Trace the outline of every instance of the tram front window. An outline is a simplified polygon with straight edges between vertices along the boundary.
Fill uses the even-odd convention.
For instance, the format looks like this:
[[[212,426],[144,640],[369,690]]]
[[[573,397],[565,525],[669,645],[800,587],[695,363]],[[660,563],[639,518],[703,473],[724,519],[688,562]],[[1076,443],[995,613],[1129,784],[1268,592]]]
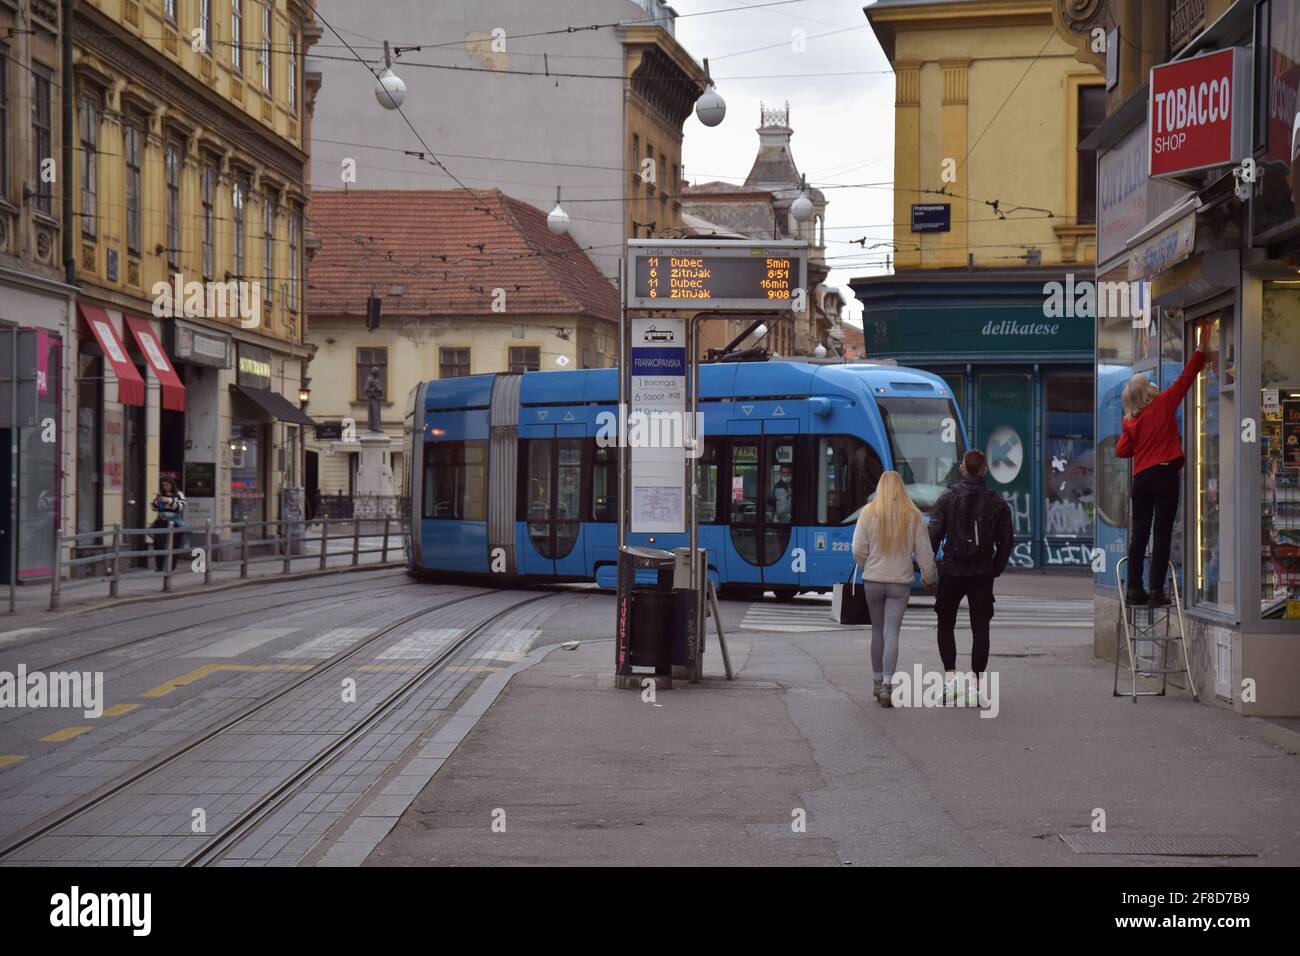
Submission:
[[[890,444],[895,469],[900,475],[913,501],[922,511],[930,511],[943,491],[960,479],[959,464],[965,448],[953,403],[948,399],[892,396],[876,398]]]

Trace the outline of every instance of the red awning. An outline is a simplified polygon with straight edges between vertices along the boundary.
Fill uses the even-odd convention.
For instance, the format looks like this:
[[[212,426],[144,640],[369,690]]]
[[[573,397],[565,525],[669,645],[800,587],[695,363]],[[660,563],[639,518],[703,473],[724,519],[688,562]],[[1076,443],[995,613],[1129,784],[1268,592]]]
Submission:
[[[142,317],[131,314],[125,314],[125,320],[135,338],[141,352],[159,380],[162,390],[162,408],[177,411],[185,411],[185,388],[167,358],[149,321]]]
[[[122,404],[145,405],[145,387],[144,382],[117,334],[110,318],[102,307],[78,302],[78,308],[84,320],[90,328],[117,376],[119,388],[119,400]]]

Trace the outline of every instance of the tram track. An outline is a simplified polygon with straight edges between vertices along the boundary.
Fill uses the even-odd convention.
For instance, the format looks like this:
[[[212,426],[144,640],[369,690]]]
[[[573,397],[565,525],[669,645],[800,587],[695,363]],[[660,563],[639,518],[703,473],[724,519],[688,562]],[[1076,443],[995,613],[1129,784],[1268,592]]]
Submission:
[[[459,604],[499,593],[487,591],[461,596],[415,611],[381,627],[299,676],[219,719],[213,726],[200,730],[20,830],[0,844],[0,862],[12,857],[15,853],[123,794],[132,786],[170,766],[204,746],[218,740],[265,709],[281,701],[308,683],[318,680],[367,651],[402,628],[426,616]],[[206,844],[181,861],[183,865],[201,865],[220,858],[302,786],[372,727],[406,701],[420,686],[445,669],[451,659],[499,619],[525,605],[553,597],[555,593],[544,593],[516,602],[485,617],[430,662],[423,665],[348,730],[219,831]]]
[[[322,601],[322,596],[315,595],[286,601],[279,600],[224,615],[217,615],[186,624],[181,629],[174,626],[83,652],[70,657],[29,667],[29,671],[57,669],[101,655],[117,651],[173,634],[210,624],[220,623],[247,616]],[[412,580],[390,587],[372,590],[373,580],[357,583],[364,585],[338,593],[337,588],[329,600],[343,602],[358,596],[377,596],[398,593],[420,587],[420,583]],[[0,646],[0,655],[11,659],[12,652],[66,638],[67,634],[52,634],[32,638],[28,640]],[[163,612],[106,622],[97,629],[107,630],[162,616],[175,617],[180,609],[173,608]],[[296,594],[309,590],[316,591],[330,586],[318,585],[311,588],[295,589],[289,593]],[[199,610],[234,602],[233,601],[203,603]],[[79,631],[76,638],[84,640],[87,632]]]

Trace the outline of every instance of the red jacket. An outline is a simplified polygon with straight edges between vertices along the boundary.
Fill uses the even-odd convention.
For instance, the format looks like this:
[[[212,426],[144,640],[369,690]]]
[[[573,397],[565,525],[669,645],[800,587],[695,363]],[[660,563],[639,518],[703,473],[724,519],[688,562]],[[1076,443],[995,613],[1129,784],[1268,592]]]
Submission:
[[[1133,458],[1133,475],[1156,465],[1171,462],[1181,465],[1185,457],[1178,432],[1176,413],[1196,377],[1206,364],[1206,354],[1197,350],[1193,355],[1176,381],[1158,395],[1134,418],[1123,418],[1122,433],[1115,447],[1115,455],[1120,458]]]

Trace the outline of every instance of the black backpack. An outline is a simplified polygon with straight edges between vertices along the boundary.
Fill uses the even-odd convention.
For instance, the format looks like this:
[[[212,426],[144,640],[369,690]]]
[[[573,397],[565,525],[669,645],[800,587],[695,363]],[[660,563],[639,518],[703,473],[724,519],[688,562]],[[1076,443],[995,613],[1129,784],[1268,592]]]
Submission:
[[[951,558],[961,562],[975,563],[984,560],[991,560],[993,553],[993,535],[982,525],[988,491],[981,490],[977,492],[960,496],[952,525],[947,528],[943,549],[944,559]]]

